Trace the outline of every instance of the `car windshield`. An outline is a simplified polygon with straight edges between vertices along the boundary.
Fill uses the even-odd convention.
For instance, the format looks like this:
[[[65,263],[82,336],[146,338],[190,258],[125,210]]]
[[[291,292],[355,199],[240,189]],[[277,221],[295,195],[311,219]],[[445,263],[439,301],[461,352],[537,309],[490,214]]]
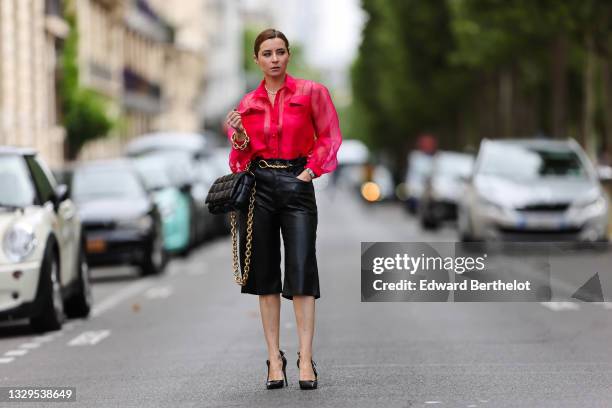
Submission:
[[[34,204],[36,194],[33,186],[27,166],[24,160],[21,156],[5,155],[0,155],[0,207],[22,207]]]
[[[576,152],[570,149],[558,149],[513,145],[488,145],[485,149],[479,171],[482,174],[500,176],[515,179],[533,179],[552,176],[563,177],[576,177],[583,178],[587,177],[586,170]]]
[[[121,168],[85,168],[75,171],[73,182],[73,195],[76,201],[84,201],[93,199],[108,198],[121,198],[140,197],[145,194],[143,187],[136,175],[136,174],[123,167]]]
[[[145,157],[145,158],[134,159],[134,164],[137,171],[143,180],[147,190],[153,190],[166,188],[172,185],[170,178],[166,169],[166,163],[160,160],[153,160]]]
[[[472,169],[473,160],[471,156],[460,154],[453,154],[443,153],[435,159],[435,169],[438,174],[449,177],[464,176],[469,175]]]

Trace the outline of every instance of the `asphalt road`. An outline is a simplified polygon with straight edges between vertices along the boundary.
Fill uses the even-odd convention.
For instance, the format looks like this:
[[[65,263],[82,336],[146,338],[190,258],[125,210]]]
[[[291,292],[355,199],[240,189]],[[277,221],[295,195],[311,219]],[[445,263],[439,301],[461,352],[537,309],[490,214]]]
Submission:
[[[297,338],[291,301],[282,300],[281,347],[289,352],[289,389],[265,390],[266,356],[256,296],[241,295],[231,276],[229,237],[207,243],[187,259],[174,259],[163,276],[139,279],[130,268],[93,270],[95,305],[93,316],[86,320],[71,320],[61,331],[38,335],[22,325],[0,326],[0,381],[2,386],[76,386],[78,407],[287,407],[311,406],[328,407],[612,407],[612,305],[576,303],[362,303],[360,299],[360,241],[454,241],[456,233],[450,226],[434,233],[424,233],[398,205],[365,205],[344,192],[331,196],[318,191],[319,212],[318,251],[322,298],[318,299],[314,357],[320,370],[318,391],[299,391],[296,363]],[[27,402],[24,406],[45,406]]]

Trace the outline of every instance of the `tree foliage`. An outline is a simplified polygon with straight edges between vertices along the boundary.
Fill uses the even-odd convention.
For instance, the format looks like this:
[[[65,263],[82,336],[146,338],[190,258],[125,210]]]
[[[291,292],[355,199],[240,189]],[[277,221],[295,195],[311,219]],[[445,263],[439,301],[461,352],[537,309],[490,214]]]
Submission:
[[[605,125],[610,108],[609,60],[612,35],[612,3],[601,0],[415,0],[395,1],[362,0],[362,6],[368,17],[362,36],[358,57],[352,68],[353,105],[351,109],[351,133],[367,142],[373,148],[388,152],[402,161],[420,133],[429,132],[437,135],[441,147],[459,149],[469,145],[475,146],[482,137],[518,137],[539,134],[574,137],[586,144],[590,141],[598,147],[612,149],[612,121]]]
[[[72,14],[67,14],[70,30],[69,35],[65,42],[61,61],[62,65],[62,73],[60,88],[63,116],[63,124],[66,130],[66,155],[68,159],[75,159],[82,148],[87,142],[106,136],[114,126],[115,122],[107,112],[105,99],[93,90],[82,87],[79,82],[78,47],[78,31],[76,25],[76,17]]]

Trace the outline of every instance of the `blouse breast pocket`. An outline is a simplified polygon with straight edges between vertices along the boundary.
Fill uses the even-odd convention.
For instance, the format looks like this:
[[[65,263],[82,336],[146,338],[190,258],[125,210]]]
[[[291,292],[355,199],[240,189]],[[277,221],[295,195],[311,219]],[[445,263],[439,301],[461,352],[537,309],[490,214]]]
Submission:
[[[310,106],[310,97],[306,95],[297,95],[290,98],[288,105],[286,108],[286,112],[290,114],[294,114],[299,115],[304,114],[309,112]]]

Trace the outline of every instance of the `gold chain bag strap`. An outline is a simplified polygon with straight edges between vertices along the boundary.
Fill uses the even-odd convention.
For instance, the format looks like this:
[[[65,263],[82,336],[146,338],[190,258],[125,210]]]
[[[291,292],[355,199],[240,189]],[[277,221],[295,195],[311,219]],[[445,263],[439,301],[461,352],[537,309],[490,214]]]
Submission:
[[[205,202],[209,210],[213,214],[219,214],[230,213],[233,253],[233,265],[235,282],[242,286],[246,284],[249,272],[252,249],[253,215],[255,205],[256,183],[254,174],[250,169],[251,165],[250,161],[245,171],[238,172],[225,175],[216,179],[209,189]],[[238,250],[238,243],[236,223],[237,212],[248,210],[247,223],[247,249],[244,267],[245,273],[241,277]]]
[[[254,213],[256,187],[254,184],[250,197],[247,216],[246,241],[245,259],[243,273],[241,277],[240,271],[239,256],[237,230],[236,225],[237,211],[233,211],[230,215],[231,221],[232,249],[233,253],[233,263],[234,279],[236,283],[242,286],[246,285],[250,269],[250,263],[252,252],[253,213]],[[261,168],[269,168],[276,169],[289,168],[290,165],[269,163],[265,159],[260,159],[257,164]],[[250,168],[250,162],[248,167],[246,168]]]
[[[246,246],[244,266],[244,274],[240,274],[239,254],[238,245],[238,235],[236,225],[237,211],[230,212],[232,241],[233,261],[233,269],[234,279],[236,283],[242,286],[245,286],[247,282],[250,269],[250,263],[252,252],[253,213],[254,214],[256,186],[254,184],[250,196],[247,216],[246,241]]]

